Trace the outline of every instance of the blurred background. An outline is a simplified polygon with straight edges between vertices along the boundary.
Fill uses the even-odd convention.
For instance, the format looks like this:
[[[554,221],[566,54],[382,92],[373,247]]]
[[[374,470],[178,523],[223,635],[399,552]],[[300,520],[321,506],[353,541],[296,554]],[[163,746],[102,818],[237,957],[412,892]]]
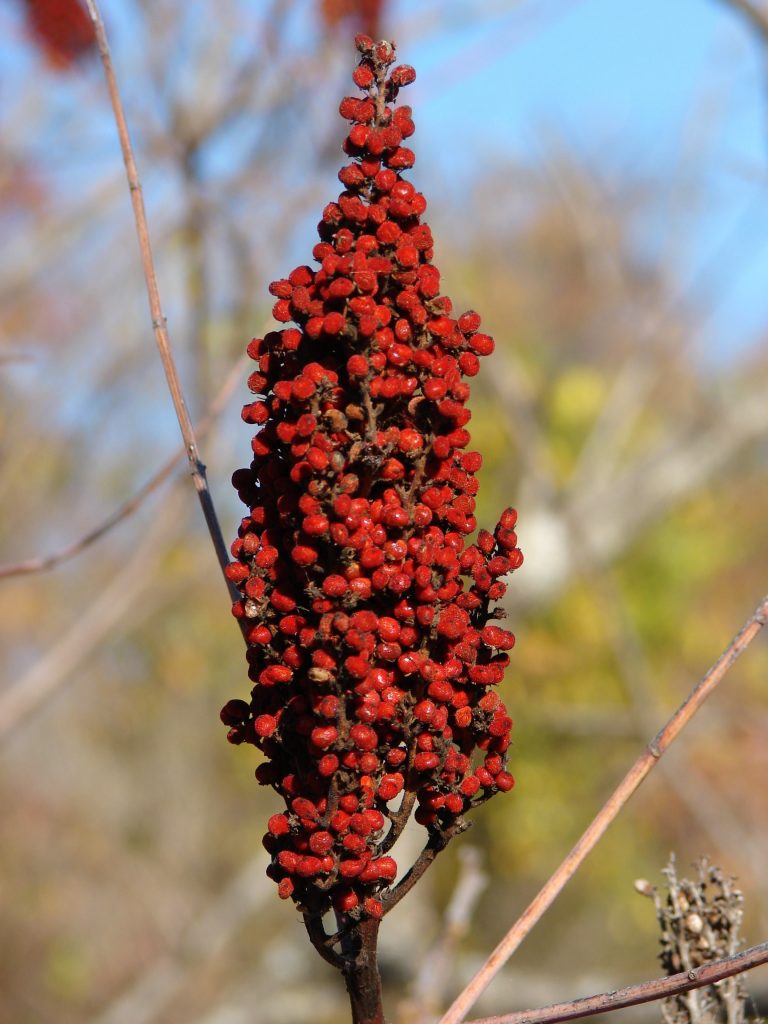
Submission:
[[[384,923],[381,954],[389,1019],[400,1024],[435,1020],[559,861],[628,766],[768,590],[768,108],[768,4],[753,0],[647,0],[642,5],[593,0],[103,0],[104,13],[138,157],[171,339],[195,421],[217,414],[200,443],[227,539],[242,515],[228,477],[251,456],[239,409],[246,396],[243,347],[269,324],[268,282],[309,259],[321,207],[339,193],[340,98],[351,90],[355,30],[395,39],[419,78],[408,91],[416,122],[414,183],[426,194],[444,288],[459,309],[477,308],[498,346],[474,383],[472,444],[484,453],[479,521],[489,526],[507,503],[518,507],[525,564],[510,585],[510,622],[519,640],[502,690],[516,722],[512,764],[517,790],[491,802]],[[179,466],[139,502],[135,498],[178,448],[178,432],[152,336],[123,168],[89,24],[76,0],[2,0],[0,4],[0,600],[0,1021],[5,1024],[331,1024],[349,1015],[340,978],[310,948],[298,916],[265,877],[261,837],[276,800],[253,781],[254,750],[228,747],[217,713],[225,699],[248,694],[243,650],[189,478]],[[653,906],[632,889],[638,876],[655,882],[672,849],[683,874],[705,852],[738,878],[747,898],[746,941],[768,938],[768,643],[760,638],[664,760],[476,1009],[496,1013],[620,986],[658,973]],[[87,536],[121,509],[126,515],[92,544]],[[768,989],[766,967],[748,979],[753,992]],[[422,831],[413,824],[402,842],[416,852]]]

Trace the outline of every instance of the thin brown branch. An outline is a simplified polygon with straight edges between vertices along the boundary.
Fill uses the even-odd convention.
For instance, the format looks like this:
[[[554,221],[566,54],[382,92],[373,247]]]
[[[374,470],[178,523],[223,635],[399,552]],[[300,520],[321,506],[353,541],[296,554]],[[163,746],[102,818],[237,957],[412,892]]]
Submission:
[[[441,1020],[439,1024],[460,1024],[469,1009],[561,892],[632,795],[657,763],[665,751],[695,714],[741,654],[756,637],[765,624],[768,616],[768,595],[761,602],[755,611],[718,659],[635,762],[572,849],[520,917],[513,925],[475,976],[457,998]]]
[[[659,768],[669,788],[698,827],[706,836],[710,846],[738,850],[751,868],[754,883],[758,888],[756,906],[759,915],[763,906],[762,930],[768,930],[768,879],[764,877],[765,850],[749,822],[742,822],[731,798],[721,793],[715,784],[706,779],[686,751],[678,746],[675,758],[662,760]],[[631,620],[616,579],[609,571],[589,570],[600,604],[599,615],[604,624],[619,667],[630,706],[629,713],[635,728],[635,738],[641,740],[652,730],[662,713],[661,703],[653,688],[651,671],[642,642]],[[721,953],[735,953],[737,946]],[[700,794],[707,791],[707,800],[702,800]]]
[[[79,611],[71,626],[60,634],[53,645],[12,685],[0,692],[0,746],[16,735],[20,726],[49,702],[64,683],[71,679],[75,669],[118,624],[124,622],[128,613],[139,597],[143,597],[140,613],[145,614],[152,604],[146,593],[158,560],[174,534],[181,511],[178,491],[174,491],[130,555],[113,574],[107,586],[97,594],[89,606]]]
[[[733,9],[741,13],[760,37],[763,45],[768,46],[768,10],[762,8],[752,0],[720,0],[724,5]]]
[[[190,470],[210,536],[222,571],[229,562],[229,555],[208,486],[205,466],[201,459],[193,426],[189,414],[174,359],[159,293],[141,185],[104,26],[97,0],[85,0],[92,21],[103,66],[126,171],[138,238],[154,333],[183,440]],[[239,597],[237,589],[224,578],[233,601]]]
[[[391,891],[383,897],[382,902],[386,913],[394,907],[412,889],[429,867],[445,844],[438,846],[431,841],[424,847],[414,863],[405,875]]]
[[[138,510],[147,498],[157,490],[172,474],[185,454],[183,447],[166,460],[160,468],[136,492],[96,526],[77,539],[56,552],[40,557],[0,566],[0,579],[48,571],[75,557],[104,536]],[[199,423],[197,429],[198,436],[204,436],[211,428],[225,407],[236,387],[242,378],[248,357],[244,355],[235,365],[217,393],[206,415]]]
[[[330,937],[326,933],[320,918],[308,912],[303,915],[304,924],[311,943],[323,959],[338,969],[342,969],[345,964],[345,959],[332,949],[328,941]]]
[[[395,845],[410,817],[414,805],[416,801],[416,793],[413,789],[404,793],[403,799],[401,805],[396,812],[391,815],[391,825],[389,831],[385,837],[381,847],[382,852],[387,852]]]
[[[745,950],[740,953],[685,972],[641,983],[618,990],[562,1003],[539,1009],[519,1011],[499,1016],[472,1020],[466,1024],[552,1024],[608,1012],[668,997],[714,984],[764,964],[768,963],[768,941]]]
[[[242,867],[219,892],[211,894],[210,898],[192,918],[183,924],[166,949],[157,951],[123,990],[89,1020],[87,1024],[150,1024],[162,1017],[173,1000],[190,985],[192,980],[208,963],[227,949],[244,923],[261,915],[271,894],[263,883],[268,857],[261,852]]]
[[[461,941],[469,929],[474,909],[489,880],[482,869],[480,849],[470,846],[464,846],[458,850],[459,872],[453,893],[444,914],[443,924],[432,948],[428,950],[420,966],[409,996],[401,1005],[398,1016],[399,1024],[415,1024],[436,1018],[443,1003],[443,997],[455,968],[455,955]]]
[[[389,912],[415,885],[434,861],[437,856],[447,845],[450,840],[468,829],[471,823],[459,819],[456,823],[441,833],[432,834],[414,863],[408,871],[392,890],[382,896],[385,914]]]
[[[11,352],[0,354],[0,365],[5,365],[21,363],[29,363],[34,362],[35,358],[34,356],[28,353],[21,352],[17,353]]]
[[[54,553],[0,566],[0,579],[15,577],[49,571],[78,555],[104,536],[139,509],[146,499],[160,487],[172,474],[184,454],[182,449],[167,460],[155,474],[128,499],[97,525],[80,537]]]

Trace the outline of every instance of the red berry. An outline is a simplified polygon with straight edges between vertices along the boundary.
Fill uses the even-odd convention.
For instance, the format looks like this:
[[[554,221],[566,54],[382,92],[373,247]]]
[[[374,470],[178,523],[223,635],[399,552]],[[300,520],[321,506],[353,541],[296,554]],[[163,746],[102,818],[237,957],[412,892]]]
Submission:
[[[263,738],[269,737],[275,732],[277,725],[276,719],[271,715],[259,715],[254,721],[254,729],[257,735]]]
[[[312,834],[309,840],[309,848],[313,853],[321,856],[326,854],[334,846],[334,838],[330,832],[326,831],[319,831]]]
[[[383,906],[381,901],[371,897],[367,897],[363,902],[363,911],[368,916],[375,919],[380,919],[383,915]]]
[[[402,791],[404,783],[403,776],[398,773],[393,774],[384,774],[379,784],[378,793],[379,797],[383,800],[388,801],[393,799]]]
[[[319,726],[313,729],[310,736],[311,742],[320,749],[326,749],[335,743],[338,738],[338,731],[336,726]]]
[[[342,332],[346,325],[346,321],[343,315],[337,312],[331,312],[326,315],[323,321],[323,329],[325,333],[334,335]]]
[[[348,913],[359,905],[359,898],[353,889],[344,888],[337,892],[333,899],[334,908],[340,913]]]
[[[373,72],[366,65],[360,65],[354,70],[352,77],[355,84],[361,88],[367,88],[372,85],[374,78]]]
[[[327,533],[329,528],[329,520],[323,515],[309,515],[303,520],[302,527],[304,532],[312,536],[318,536]]]
[[[456,711],[455,716],[456,724],[462,728],[466,728],[472,723],[472,710],[468,707],[461,707]]]
[[[289,878],[284,878],[279,882],[278,889],[278,894],[281,899],[288,899],[293,894],[294,888],[294,882]]]
[[[350,731],[350,737],[357,748],[364,751],[371,751],[375,749],[378,744],[378,739],[375,731],[367,725],[354,725]]]
[[[393,69],[390,75],[390,80],[396,85],[401,87],[412,83],[416,78],[416,73],[414,68],[409,65],[399,65]]]
[[[290,832],[290,828],[288,820],[284,814],[275,814],[270,817],[268,823],[268,829],[271,835],[276,836],[286,835]]]

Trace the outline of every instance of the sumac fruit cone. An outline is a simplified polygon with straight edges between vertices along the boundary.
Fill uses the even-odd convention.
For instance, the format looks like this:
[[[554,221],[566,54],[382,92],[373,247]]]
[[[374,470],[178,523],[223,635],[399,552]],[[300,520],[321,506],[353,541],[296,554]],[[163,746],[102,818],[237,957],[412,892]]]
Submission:
[[[352,124],[343,147],[350,161],[338,172],[344,191],[323,210],[313,266],[301,266],[271,285],[275,319],[286,326],[251,341],[247,349],[257,365],[248,382],[255,397],[243,410],[243,419],[254,427],[252,463],[234,474],[233,483],[250,511],[240,524],[227,574],[243,595],[233,608],[246,633],[251,696],[230,701],[221,712],[231,742],[252,744],[264,754],[256,778],[277,791],[286,806],[270,818],[264,840],[279,893],[316,918],[332,908],[352,922],[381,916],[399,869],[389,852],[415,803],[415,818],[437,843],[456,832],[466,811],[514,783],[505,766],[512,722],[497,693],[515,637],[497,624],[505,577],[521,564],[513,509],[505,509],[493,534],[476,528],[475,507],[481,456],[469,449],[469,381],[495,345],[472,310],[455,317],[449,297],[442,295],[424,197],[403,175],[415,162],[407,141],[415,130],[410,107],[394,105],[399,91],[416,77],[411,66],[395,65],[394,45],[357,36],[361,58],[352,78],[362,94],[341,100],[340,114]]]

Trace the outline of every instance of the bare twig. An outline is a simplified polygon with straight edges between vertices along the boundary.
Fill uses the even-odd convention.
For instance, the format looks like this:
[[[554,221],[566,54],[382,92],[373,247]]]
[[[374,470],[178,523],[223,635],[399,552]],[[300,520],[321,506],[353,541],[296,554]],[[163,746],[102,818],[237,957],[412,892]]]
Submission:
[[[398,1018],[401,1024],[416,1024],[421,1021],[435,1019],[442,1004],[447,983],[453,971],[456,949],[469,927],[475,907],[488,879],[482,868],[479,848],[466,846],[458,851],[459,873],[452,896],[444,915],[444,924],[434,945],[427,953],[414,980],[410,997],[401,1006]]]
[[[136,226],[154,333],[183,440],[191,473],[212,542],[222,571],[229,561],[229,553],[223,537],[207,482],[205,466],[201,460],[195,435],[176,368],[158,288],[141,185],[104,26],[97,0],[85,0],[94,28],[107,83],[127,176]],[[239,596],[235,587],[224,578],[233,601]]]
[[[399,838],[405,826],[408,822],[416,800],[416,793],[413,789],[404,793],[403,799],[401,804],[397,811],[392,813],[390,818],[391,822],[390,830],[385,837],[382,843],[382,852],[388,852],[395,844]]]
[[[32,354],[23,352],[9,352],[0,354],[0,365],[7,365],[21,363],[29,363],[34,362],[35,358]]]
[[[569,520],[582,523],[582,535],[596,564],[603,564],[624,548],[641,527],[713,477],[748,445],[763,437],[768,427],[768,412],[764,398],[764,385],[761,379],[759,386],[744,391],[737,400],[724,401],[712,419],[714,425],[703,431],[700,426],[689,425],[674,434],[669,434],[655,449],[633,463],[610,480],[583,493],[571,492],[566,507]],[[600,529],[590,526],[600,523]]]
[[[717,661],[695,687],[687,698],[635,762],[564,860],[548,880],[534,899],[504,937],[475,976],[457,998],[439,1024],[458,1024],[465,1019],[466,1013],[553,902],[616,817],[628,800],[650,772],[666,750],[716,687],[739,656],[760,632],[768,616],[768,595],[763,600]]]
[[[413,887],[431,865],[439,853],[446,848],[450,840],[468,829],[471,824],[460,818],[443,832],[432,834],[416,860],[408,871],[393,889],[383,895],[382,900],[385,914],[398,904]]]
[[[338,969],[343,968],[345,962],[343,957],[334,951],[330,942],[331,937],[326,934],[321,919],[308,912],[303,915],[304,924],[312,945],[327,962]]]
[[[677,760],[662,760],[660,768],[670,789],[677,797],[692,819],[707,836],[710,843],[722,848],[724,837],[730,849],[739,850],[742,858],[749,864],[759,893],[768,896],[764,869],[765,857],[763,846],[748,823],[742,823],[731,799],[721,794],[701,772],[681,748],[677,748]],[[640,740],[652,729],[661,716],[661,706],[652,686],[651,672],[643,646],[629,616],[616,581],[609,572],[589,572],[601,603],[600,616],[607,629],[608,637],[621,671],[630,705],[630,717],[635,726],[635,737]],[[768,927],[768,906],[762,916],[764,929]],[[758,899],[756,909],[760,915],[760,906],[768,901]],[[735,948],[722,951],[723,955],[737,952]],[[706,790],[708,799],[702,800],[700,794]]]
[[[540,1009],[525,1010],[499,1016],[472,1020],[466,1024],[552,1024],[607,1012],[660,999],[714,984],[722,980],[742,973],[768,962],[768,942],[749,948],[734,956],[728,957],[689,971],[645,982],[618,990],[558,1004]]]
[[[146,499],[160,487],[171,475],[185,454],[183,447],[166,460],[147,482],[100,523],[79,538],[52,554],[0,566],[0,579],[47,571],[76,556],[100,539],[139,509]],[[244,355],[235,365],[219,390],[206,415],[200,422],[197,429],[198,436],[204,436],[210,429],[227,404],[234,390],[242,378],[248,357]]]
[[[152,958],[146,967],[121,994],[92,1019],[91,1024],[151,1024],[164,1012],[175,997],[189,985],[190,978],[200,971],[201,967],[224,949],[244,922],[261,911],[268,892],[263,882],[267,857],[260,852],[240,870],[229,882],[184,928],[170,947]]]
[[[145,591],[153,570],[177,523],[181,511],[175,494],[173,500],[169,499],[130,557],[112,577],[108,585],[96,595],[91,604],[79,613],[72,626],[13,685],[0,692],[0,744],[9,739],[20,725],[44,704],[71,676],[74,669],[126,614],[138,596]]]
[[[732,8],[741,13],[760,37],[763,45],[768,47],[768,10],[762,8],[752,0],[719,0],[726,6]]]

